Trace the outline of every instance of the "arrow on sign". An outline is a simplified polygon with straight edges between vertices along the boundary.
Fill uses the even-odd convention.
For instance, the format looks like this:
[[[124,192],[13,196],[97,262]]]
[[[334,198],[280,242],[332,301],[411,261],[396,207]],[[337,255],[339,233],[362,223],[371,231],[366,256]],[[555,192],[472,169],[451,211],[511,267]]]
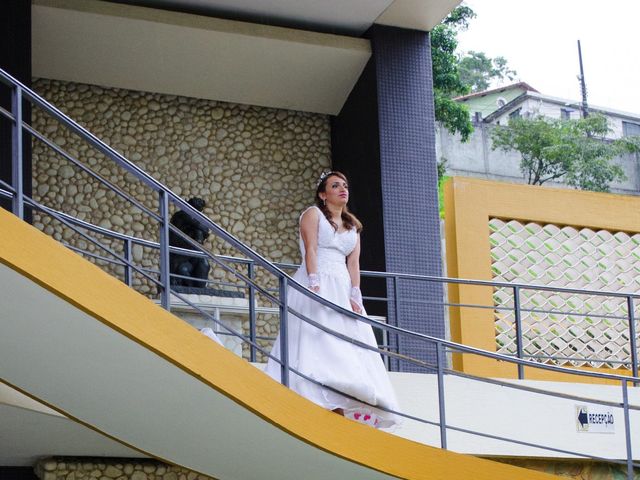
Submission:
[[[588,417],[586,409],[582,408],[581,408],[578,415],[578,420],[583,428],[587,425],[588,425]]]

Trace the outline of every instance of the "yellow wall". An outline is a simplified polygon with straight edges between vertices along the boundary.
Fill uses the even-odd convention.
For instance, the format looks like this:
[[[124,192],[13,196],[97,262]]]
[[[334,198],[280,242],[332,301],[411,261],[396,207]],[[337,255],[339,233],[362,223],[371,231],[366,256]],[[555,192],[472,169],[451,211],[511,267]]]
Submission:
[[[490,248],[488,223],[490,218],[561,225],[618,231],[638,232],[640,228],[640,199],[636,197],[525,185],[518,185],[463,178],[451,178],[445,186],[445,224],[448,276],[463,279],[492,280]],[[452,307],[450,313],[452,340],[457,342],[491,351],[496,351],[494,315],[492,308],[480,309],[465,307]],[[516,366],[475,356],[457,355],[454,359],[454,367],[465,372],[483,376],[517,378]],[[492,287],[453,285],[449,287],[450,303],[471,304],[493,307]],[[536,370],[525,370],[526,379],[567,380],[577,381],[574,377]],[[623,370],[590,369],[625,375]]]

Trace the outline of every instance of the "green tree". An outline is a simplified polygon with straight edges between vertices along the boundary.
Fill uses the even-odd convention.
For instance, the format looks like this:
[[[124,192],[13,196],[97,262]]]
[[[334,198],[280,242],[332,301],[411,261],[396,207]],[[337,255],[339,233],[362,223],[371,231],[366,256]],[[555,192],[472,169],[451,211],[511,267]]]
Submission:
[[[624,149],[629,153],[633,153],[637,154],[640,153],[640,135],[632,135],[634,136],[623,137],[620,141]]]
[[[437,26],[430,33],[432,60],[433,84],[435,111],[435,119],[452,133],[459,133],[462,140],[466,141],[473,130],[467,106],[455,102],[452,97],[467,94],[471,89],[461,81],[458,66],[459,61],[456,55],[457,41],[457,33],[467,28],[470,20],[476,16],[473,10],[463,5],[456,8]]]
[[[608,191],[610,182],[627,178],[621,167],[610,162],[615,156],[634,150],[634,143],[623,139],[612,141],[605,138],[609,130],[606,118],[599,115],[591,115],[585,119],[571,120],[560,120],[541,117],[530,119],[517,118],[510,121],[508,126],[498,126],[490,133],[493,143],[492,148],[504,151],[518,151],[521,155],[520,168],[529,184],[541,185],[552,180],[561,180],[576,188],[595,191]]]
[[[492,82],[496,80],[505,80],[512,81],[517,75],[516,71],[510,69],[507,64],[507,60],[501,56],[490,58],[484,52],[468,51],[459,61],[459,69],[460,79],[462,83],[470,87],[472,92],[482,91],[488,89]]]

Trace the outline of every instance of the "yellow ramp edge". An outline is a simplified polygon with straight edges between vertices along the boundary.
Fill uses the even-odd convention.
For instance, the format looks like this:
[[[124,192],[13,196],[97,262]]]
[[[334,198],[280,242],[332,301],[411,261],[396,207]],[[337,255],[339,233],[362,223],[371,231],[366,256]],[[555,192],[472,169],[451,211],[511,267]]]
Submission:
[[[4,210],[0,209],[0,262],[115,332],[122,335],[180,369],[185,374],[215,390],[254,415],[256,422],[266,422],[295,439],[322,452],[370,469],[372,478],[393,477],[407,479],[460,479],[493,480],[497,479],[528,480],[560,478],[555,476],[423,445],[344,419],[315,405],[274,381],[246,362],[213,342],[184,322],[46,235]],[[85,425],[132,447],[137,446],[91,425],[89,421]],[[172,457],[159,459],[189,468],[189,463]],[[63,411],[50,404],[54,408],[74,419],[74,411]],[[0,326],[9,320],[0,310]],[[287,462],[288,452],[282,452],[282,461]],[[47,405],[47,398],[36,398]],[[249,450],[246,462],[252,462]],[[263,478],[271,478],[265,471]],[[216,434],[212,431],[212,442]]]

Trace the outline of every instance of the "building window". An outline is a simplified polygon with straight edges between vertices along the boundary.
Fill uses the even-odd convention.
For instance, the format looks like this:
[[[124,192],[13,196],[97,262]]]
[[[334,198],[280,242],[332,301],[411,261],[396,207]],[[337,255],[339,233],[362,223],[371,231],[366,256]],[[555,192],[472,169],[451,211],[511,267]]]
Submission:
[[[560,118],[563,120],[569,120],[571,117],[571,113],[574,111],[571,109],[565,108],[561,108],[561,114]]]
[[[628,122],[624,121],[622,122],[623,128],[623,136],[627,137],[628,136],[635,136],[640,135],[640,124],[636,123]]]
[[[518,108],[510,113],[509,115],[509,119],[516,119],[521,117],[521,108]]]

